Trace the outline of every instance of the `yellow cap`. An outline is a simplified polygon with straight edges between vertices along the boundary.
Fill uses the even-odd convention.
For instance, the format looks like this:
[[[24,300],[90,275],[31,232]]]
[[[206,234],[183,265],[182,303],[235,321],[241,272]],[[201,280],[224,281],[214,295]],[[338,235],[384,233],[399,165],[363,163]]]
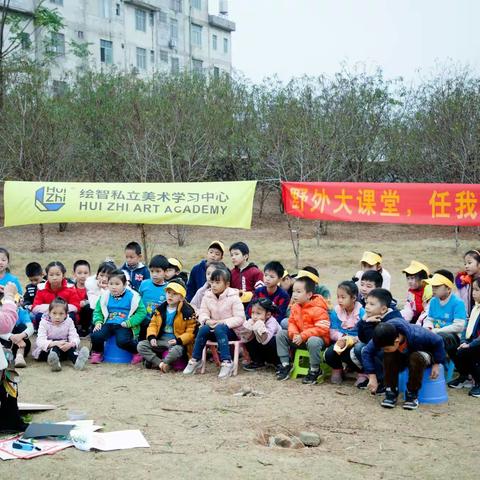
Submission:
[[[180,270],[182,270],[182,265],[180,261],[178,259],[174,258],[168,258],[168,260],[169,264],[175,266]]]
[[[365,251],[361,259],[360,263],[365,263],[371,266],[382,263],[382,259],[381,255],[378,254],[373,252],[367,251]]]
[[[286,278],[286,277],[290,275],[289,274],[288,270],[284,269],[284,274],[283,272],[282,280]]]
[[[454,288],[454,286],[453,282],[443,275],[439,274],[440,273],[435,273],[431,279],[429,279],[425,280],[425,282],[433,287],[437,286],[441,286],[444,285],[452,289]]]
[[[299,270],[297,274],[296,279],[305,278],[309,278],[314,281],[315,284],[319,284],[319,280],[320,280],[318,276],[308,271],[303,270]]]
[[[223,255],[225,252],[225,246],[222,241],[216,240],[214,241],[212,241],[209,246],[208,249],[212,248],[216,248],[222,251]]]
[[[429,270],[427,266],[417,261],[413,260],[407,268],[402,271],[402,272],[407,274],[410,275],[414,275],[422,271],[425,271],[429,276]]]
[[[249,303],[253,297],[253,292],[247,291],[239,291],[241,303]]]
[[[173,282],[168,283],[166,287],[166,290],[171,290],[178,294],[182,295],[184,298],[186,295],[186,289],[179,283],[175,281],[171,281]]]

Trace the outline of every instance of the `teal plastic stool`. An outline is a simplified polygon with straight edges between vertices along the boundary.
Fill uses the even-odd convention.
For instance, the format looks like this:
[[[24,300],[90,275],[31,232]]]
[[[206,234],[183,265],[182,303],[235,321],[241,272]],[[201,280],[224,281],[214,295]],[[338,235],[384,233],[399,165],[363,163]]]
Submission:
[[[435,404],[446,403],[448,399],[444,369],[444,365],[440,364],[440,370],[438,378],[434,380],[430,379],[431,367],[425,370],[421,388],[418,395],[418,399],[420,403]],[[408,380],[408,368],[399,373],[399,381],[398,386],[400,392],[405,393]]]

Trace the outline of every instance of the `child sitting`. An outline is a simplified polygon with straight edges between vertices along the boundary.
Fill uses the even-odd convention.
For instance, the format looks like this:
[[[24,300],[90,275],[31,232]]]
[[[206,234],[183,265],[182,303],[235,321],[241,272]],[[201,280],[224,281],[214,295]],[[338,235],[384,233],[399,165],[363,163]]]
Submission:
[[[12,350],[14,357],[14,364],[16,368],[25,368],[27,365],[25,359],[29,352],[31,347],[31,343],[29,338],[33,335],[34,331],[33,325],[28,311],[17,305],[18,319],[12,331],[6,334],[0,335],[0,343],[5,347]],[[3,292],[0,292],[0,298],[3,305]],[[20,301],[21,297],[17,294],[17,303]]]
[[[458,295],[465,303],[467,315],[470,313],[475,304],[472,293],[472,284],[473,280],[480,277],[480,252],[476,250],[469,250],[464,256],[465,271],[458,273],[455,278],[455,282],[458,289]]]
[[[207,263],[206,276],[206,282],[203,286],[198,289],[190,303],[190,304],[198,315],[203,298],[207,290],[210,290],[211,286],[211,276],[213,272],[217,269],[223,269],[229,271],[227,266],[223,262],[219,261],[213,261]]]
[[[365,251],[360,261],[361,265],[361,270],[356,273],[355,277],[361,280],[364,273],[371,270],[377,271],[381,274],[382,278],[382,284],[380,287],[385,289],[390,290],[391,284],[391,275],[387,270],[382,267],[382,263],[383,259],[381,254],[379,253],[369,251]]]
[[[173,362],[185,356],[186,353],[191,354],[195,338],[196,318],[194,310],[185,300],[186,288],[182,281],[178,279],[168,283],[166,287],[167,300],[156,308],[147,331],[147,339],[139,342],[137,349],[146,361],[145,366],[156,368],[165,373],[169,371]],[[162,360],[162,354],[167,350],[168,354]]]
[[[188,273],[180,271],[183,269],[181,262],[177,259],[172,257],[167,259],[169,264],[165,272],[165,280],[170,281],[176,279],[181,279],[185,284],[188,280]]]
[[[100,264],[98,268],[95,276],[91,276],[86,280],[85,285],[87,292],[87,297],[89,304],[89,306],[92,311],[95,310],[99,298],[108,288],[108,278],[111,273],[117,269],[116,265],[110,261],[105,261]]]
[[[222,261],[225,251],[225,247],[223,243],[219,241],[212,241],[208,247],[206,257],[205,259],[201,260],[198,264],[194,265],[190,273],[187,285],[187,295],[186,300],[190,303],[196,293],[206,282],[206,269],[211,262],[218,262]]]
[[[202,354],[208,340],[217,341],[221,364],[221,368],[218,377],[222,379],[228,378],[233,373],[233,365],[228,341],[238,340],[235,330],[239,333],[245,321],[245,313],[237,289],[230,288],[231,276],[229,270],[217,269],[211,274],[211,289],[206,291],[202,302],[198,319],[200,325],[195,342],[192,356],[183,373],[187,375],[193,374],[203,366]]]
[[[428,305],[432,296],[432,287],[424,281],[429,278],[429,272],[428,267],[421,263],[416,261],[412,261],[409,266],[402,272],[406,274],[407,283],[409,288],[407,298],[404,307],[401,311],[402,316],[407,322],[414,323],[423,324],[423,321],[427,314]]]
[[[418,408],[418,393],[421,387],[425,369],[431,365],[431,379],[439,378],[439,365],[445,361],[445,351],[441,339],[436,335],[418,325],[410,324],[403,320],[394,319],[388,322],[378,324],[374,331],[372,339],[362,352],[362,357],[365,371],[369,376],[368,388],[372,393],[376,391],[378,383],[375,373],[375,358],[379,352],[383,350],[383,362],[385,377],[386,393],[381,405],[386,408],[394,408],[397,402],[398,392],[398,379],[400,371],[408,368],[409,375],[403,408],[410,410]]]
[[[86,282],[90,274],[90,265],[88,261],[84,260],[77,260],[73,266],[73,273],[74,285],[80,302],[79,321],[79,332],[80,336],[86,336],[89,334],[92,318],[92,311],[89,305],[86,286]]]
[[[288,331],[282,329],[276,336],[277,353],[281,363],[277,371],[276,378],[281,381],[288,379],[292,369],[290,362],[290,347],[297,348],[306,348],[310,355],[310,366],[308,374],[303,379],[303,384],[314,384],[322,373],[320,366],[320,360],[321,350],[330,343],[330,323],[327,303],[322,296],[314,294],[317,277],[309,272],[299,272],[294,284],[292,297],[293,303],[288,323]]]
[[[7,249],[0,247],[0,287],[3,287],[7,285],[7,283],[11,282],[15,284],[17,288],[19,294],[22,295],[23,291],[20,283],[17,277],[11,274],[9,269],[10,255]]]
[[[94,329],[91,335],[92,351],[90,362],[94,364],[103,362],[104,343],[109,337],[114,336],[117,346],[133,354],[131,364],[142,362],[142,357],[137,351],[137,337],[140,329],[140,325],[145,318],[146,310],[139,294],[135,291],[127,288],[127,278],[124,272],[120,270],[116,270],[109,274],[108,290],[101,295],[97,303],[93,316]]]
[[[247,310],[247,314],[251,315],[251,306],[256,299],[263,298],[269,298],[276,307],[275,317],[279,323],[285,318],[290,299],[286,291],[285,291],[279,286],[284,270],[282,264],[276,261],[273,261],[266,264],[264,268],[264,286],[259,287],[255,290],[252,301]]]
[[[25,270],[25,274],[28,278],[30,283],[25,286],[25,292],[23,296],[23,307],[30,311],[32,306],[37,289],[39,284],[45,281],[43,269],[39,263],[35,262],[31,262],[26,265]]]
[[[336,384],[341,384],[343,379],[343,364],[346,364],[351,370],[359,372],[362,369],[351,359],[351,352],[358,340],[357,325],[360,320],[365,315],[365,310],[357,300],[358,294],[358,288],[353,281],[343,281],[337,288],[337,304],[330,313],[330,339],[333,344],[325,352],[325,361],[332,369],[331,383]],[[357,379],[356,386],[366,380],[365,376],[359,375]]]
[[[126,261],[120,269],[124,271],[128,277],[131,287],[137,291],[142,281],[151,277],[148,269],[142,262],[142,252],[140,244],[136,242],[129,242],[125,248],[125,257]]]
[[[263,272],[253,263],[249,262],[249,247],[243,242],[236,242],[230,246],[230,256],[234,267],[231,271],[231,276],[232,280],[231,284],[232,288],[236,288],[242,292],[254,292],[256,288],[263,286]]]
[[[73,285],[69,285],[65,277],[66,269],[64,265],[60,262],[55,261],[48,264],[46,268],[47,281],[42,289],[38,289],[32,305],[32,311],[36,316],[35,321],[39,321],[44,313],[48,312],[52,301],[59,297],[66,301],[68,305],[68,311],[72,319],[76,319],[76,315],[80,308],[80,301],[78,297],[77,292]]]
[[[277,366],[279,362],[277,353],[275,336],[281,329],[280,325],[275,317],[276,309],[276,305],[268,298],[257,298],[250,303],[250,319],[243,324],[244,330],[243,336],[247,350],[250,356],[251,362],[242,366],[245,371],[256,371],[264,367],[266,362],[267,363]]]
[[[454,285],[454,277],[452,273],[447,270],[439,270],[434,273],[432,278],[425,281],[433,288],[433,297],[430,302],[427,317],[424,321],[423,326],[442,337],[445,349],[449,357],[453,359],[460,344],[460,336],[465,328],[466,318],[466,311],[465,306],[461,299],[453,293]]]
[[[475,278],[471,284],[473,300],[475,304],[470,315],[466,329],[463,333],[461,343],[456,353],[453,357],[456,369],[459,373],[458,377],[448,383],[449,387],[458,389],[466,387],[471,385],[468,379],[468,375],[473,376],[474,384],[470,390],[469,395],[480,399],[480,278]]]
[[[43,315],[39,326],[36,347],[32,354],[33,357],[41,361],[47,361],[52,371],[56,372],[61,371],[61,360],[69,359],[74,364],[74,368],[78,370],[82,370],[87,362],[89,353],[88,348],[84,347],[77,353],[78,348],[80,345],[80,340],[73,321],[68,315],[68,303],[63,299],[59,297],[51,302],[48,308],[48,312]]]
[[[383,281],[382,277],[380,273],[374,270],[369,270],[364,272],[360,280],[356,277],[352,279],[355,283],[356,281],[359,291],[359,297],[358,299],[362,306],[365,307],[367,295],[373,290],[381,287]]]

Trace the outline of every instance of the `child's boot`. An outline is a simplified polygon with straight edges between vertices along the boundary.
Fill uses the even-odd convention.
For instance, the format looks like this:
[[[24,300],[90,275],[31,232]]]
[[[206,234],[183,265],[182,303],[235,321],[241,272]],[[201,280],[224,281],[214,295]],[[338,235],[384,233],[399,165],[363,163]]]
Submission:
[[[58,372],[62,369],[59,357],[57,353],[55,351],[51,350],[47,358],[47,362],[53,372]]]
[[[90,359],[90,363],[93,364],[98,364],[103,362],[103,355],[100,353],[92,352]]]
[[[15,360],[15,367],[18,368],[25,368],[27,365],[23,354],[19,353],[17,353]]]
[[[143,356],[137,353],[135,354],[134,354],[130,363],[133,365],[140,363],[143,361]]]
[[[73,367],[77,370],[83,370],[88,359],[89,355],[89,351],[87,347],[82,347],[82,348],[79,353],[76,361]]]
[[[332,369],[331,380],[330,380],[332,384],[340,385],[343,381],[343,369]]]

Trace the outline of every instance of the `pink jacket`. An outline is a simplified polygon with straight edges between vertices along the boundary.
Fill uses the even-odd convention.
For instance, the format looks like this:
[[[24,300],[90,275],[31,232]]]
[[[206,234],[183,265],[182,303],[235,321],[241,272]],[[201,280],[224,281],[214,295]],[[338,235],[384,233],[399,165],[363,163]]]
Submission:
[[[218,298],[211,290],[207,290],[203,298],[199,312],[198,320],[201,325],[205,324],[207,320],[212,320],[218,323],[223,323],[240,334],[245,318],[245,313],[243,305],[240,299],[238,290],[228,287]]]
[[[18,318],[17,308],[14,302],[10,300],[5,300],[3,305],[0,309],[0,334],[5,334],[10,333],[13,328],[17,322]]]
[[[52,323],[49,316],[44,314],[40,323],[37,336],[36,347],[32,354],[35,359],[38,359],[42,351],[48,352],[50,341],[55,341],[62,340],[75,343],[77,349],[80,344],[80,339],[75,327],[73,320],[69,317],[66,318],[64,322],[57,326]]]

